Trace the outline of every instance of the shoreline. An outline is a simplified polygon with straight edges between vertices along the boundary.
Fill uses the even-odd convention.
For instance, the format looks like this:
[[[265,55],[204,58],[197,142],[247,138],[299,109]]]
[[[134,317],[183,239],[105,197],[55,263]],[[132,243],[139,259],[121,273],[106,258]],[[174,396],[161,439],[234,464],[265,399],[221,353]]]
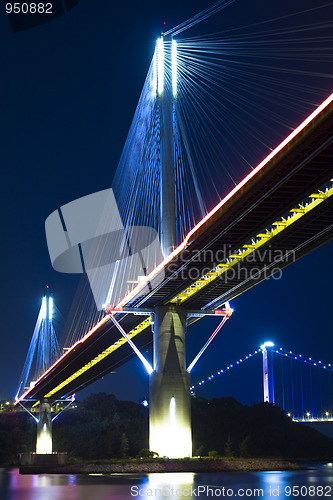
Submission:
[[[197,458],[199,459],[151,459],[118,461],[103,463],[80,463],[68,465],[49,465],[46,463],[42,465],[24,465],[20,466],[20,473],[25,474],[38,474],[42,473],[59,474],[137,474],[186,472],[195,473],[220,472],[244,472],[277,471],[302,470],[307,468],[297,463],[289,460],[277,459],[274,458],[224,459]]]

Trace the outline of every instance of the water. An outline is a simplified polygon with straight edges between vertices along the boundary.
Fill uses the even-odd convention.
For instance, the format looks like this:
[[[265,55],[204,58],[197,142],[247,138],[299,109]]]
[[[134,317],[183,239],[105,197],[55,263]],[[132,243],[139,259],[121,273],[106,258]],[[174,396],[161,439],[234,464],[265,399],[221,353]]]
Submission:
[[[328,464],[315,465],[313,470],[299,471],[236,473],[219,473],[195,474],[191,473],[135,474],[95,475],[53,475],[49,474],[31,475],[20,475],[17,469],[8,470],[0,469],[0,500],[98,500],[137,499],[176,500],[188,498],[229,498],[236,497],[269,499],[278,498],[293,498],[297,496],[303,499],[333,498],[333,463]]]

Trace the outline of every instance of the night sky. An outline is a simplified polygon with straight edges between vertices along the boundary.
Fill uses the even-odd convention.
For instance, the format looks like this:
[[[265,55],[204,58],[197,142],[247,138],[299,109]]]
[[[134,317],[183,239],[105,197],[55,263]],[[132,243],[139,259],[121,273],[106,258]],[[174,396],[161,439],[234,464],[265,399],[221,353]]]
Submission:
[[[44,223],[48,215],[62,205],[79,197],[110,187],[151,59],[157,37],[165,27],[170,28],[208,6],[211,2],[195,0],[159,2],[118,2],[81,0],[77,6],[61,17],[36,27],[13,33],[2,3],[0,12],[1,68],[0,85],[1,157],[1,302],[0,399],[14,397],[45,288],[48,284],[65,320],[80,277],[58,273],[52,269],[45,239]],[[256,349],[264,340],[273,340],[277,345],[326,362],[333,362],[333,340],[331,324],[333,275],[331,261],[333,246],[332,242],[284,270],[282,280],[268,280],[236,299],[233,304],[235,313],[192,372],[192,382],[196,382]],[[260,358],[227,377],[207,384],[200,394],[207,396],[232,396],[248,404],[261,399],[262,395]],[[113,393],[119,398],[137,400],[148,395],[148,378],[139,360],[135,360],[81,392],[79,397],[101,391]],[[229,19],[242,25],[263,15],[267,18],[317,4],[315,0],[304,2],[236,0],[226,11],[226,19],[220,13],[216,24]],[[188,333],[188,362],[192,359],[217,324],[213,318],[198,322]]]

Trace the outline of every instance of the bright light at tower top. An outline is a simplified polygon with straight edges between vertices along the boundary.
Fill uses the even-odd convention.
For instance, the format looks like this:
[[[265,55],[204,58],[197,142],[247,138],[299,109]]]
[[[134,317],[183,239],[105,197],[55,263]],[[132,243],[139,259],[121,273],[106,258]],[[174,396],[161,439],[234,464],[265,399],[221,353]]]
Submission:
[[[266,349],[268,347],[274,347],[274,343],[270,341],[265,341],[267,342],[263,342],[265,343],[259,347],[262,349]]]
[[[52,320],[53,312],[53,299],[51,296],[49,299],[49,320]]]
[[[41,313],[41,317],[44,321],[46,318],[46,297],[44,296],[42,300]]]
[[[177,42],[174,40],[172,40],[172,78],[173,94],[175,98],[177,94]]]
[[[157,92],[159,96],[161,95],[163,91],[164,81],[164,46],[163,37],[160,37],[157,41]]]

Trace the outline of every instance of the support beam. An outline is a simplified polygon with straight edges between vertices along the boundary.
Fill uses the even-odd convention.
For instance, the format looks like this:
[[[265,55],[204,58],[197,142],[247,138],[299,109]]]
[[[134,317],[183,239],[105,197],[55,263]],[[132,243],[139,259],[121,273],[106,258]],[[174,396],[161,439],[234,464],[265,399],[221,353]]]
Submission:
[[[194,317],[215,316],[226,316],[230,317],[233,311],[230,307],[227,301],[223,309],[205,310],[206,309],[187,310],[187,317]],[[151,316],[154,312],[154,308],[150,309],[143,308],[139,307],[120,307],[115,308],[110,306],[105,308],[105,312],[109,314],[125,313],[137,315]]]
[[[52,428],[51,409],[51,405],[47,399],[45,399],[40,401],[39,412],[39,420],[37,424],[37,433],[36,454],[52,454]]]
[[[154,370],[150,377],[150,404],[149,427],[150,431],[149,440],[150,450],[157,453],[161,456],[166,456],[174,458],[192,457],[191,413],[190,408],[190,376],[185,369],[185,349],[186,311],[182,308],[171,304],[164,306],[160,306],[155,309],[155,317],[153,339],[154,363]]]

